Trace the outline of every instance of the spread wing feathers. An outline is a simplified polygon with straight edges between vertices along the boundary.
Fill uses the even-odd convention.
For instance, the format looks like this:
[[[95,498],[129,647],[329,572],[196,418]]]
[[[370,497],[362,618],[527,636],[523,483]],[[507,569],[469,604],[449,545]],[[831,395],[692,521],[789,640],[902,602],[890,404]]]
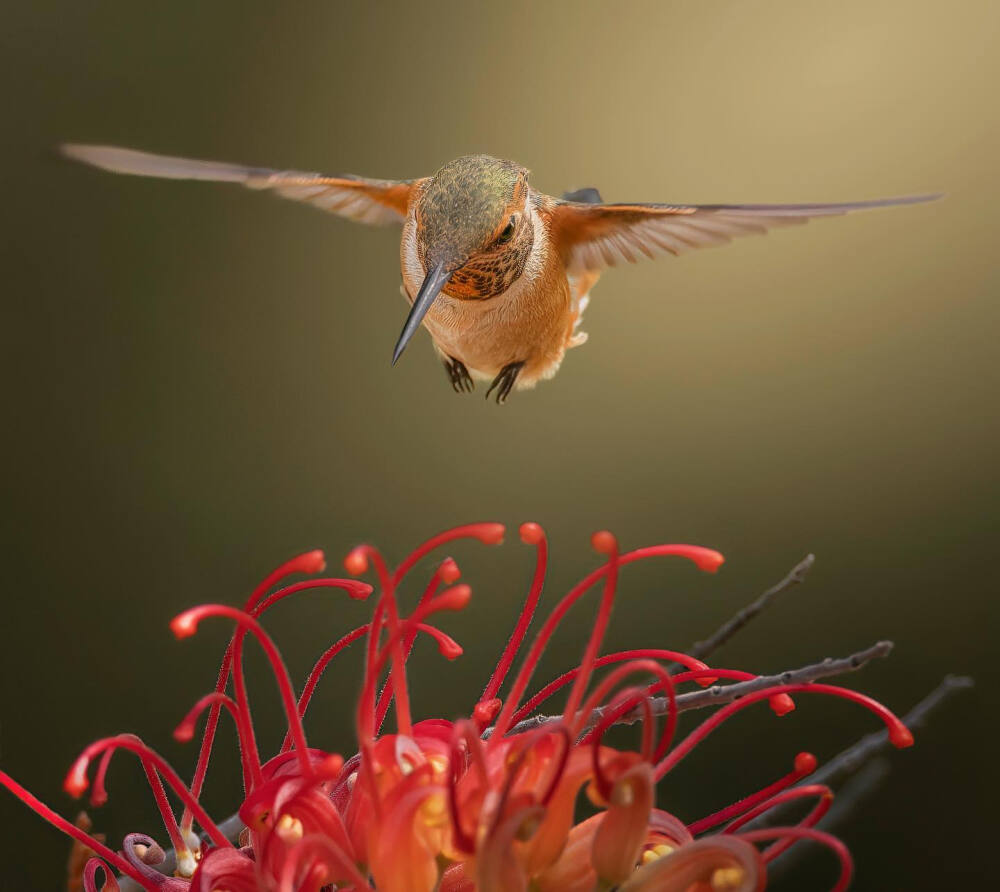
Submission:
[[[330,176],[313,173],[255,168],[221,162],[202,161],[147,153],[118,147],[68,144],[61,147],[63,155],[111,172],[174,179],[187,179],[239,183],[249,188],[273,191],[284,197],[310,203],[326,211],[360,222],[375,224],[398,223],[405,219],[412,181],[366,179],[352,175]]]
[[[936,199],[939,195],[924,195],[899,198],[832,204],[744,205],[596,204],[561,201],[553,209],[554,231],[568,257],[570,270],[597,270],[623,262],[634,262],[644,257],[653,258],[667,253],[676,255],[691,249],[725,244],[738,236],[764,233],[774,227],[802,224],[815,217],[835,216],[858,210],[917,203]]]

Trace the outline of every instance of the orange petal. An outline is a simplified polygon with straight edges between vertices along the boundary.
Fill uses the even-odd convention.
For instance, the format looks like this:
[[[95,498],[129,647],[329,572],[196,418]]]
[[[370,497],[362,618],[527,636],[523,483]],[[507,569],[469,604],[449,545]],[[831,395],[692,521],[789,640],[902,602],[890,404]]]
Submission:
[[[594,836],[591,852],[591,861],[598,877],[611,886],[617,886],[632,876],[646,838],[653,801],[653,770],[649,763],[643,762],[632,767],[616,780],[611,791],[609,806]]]

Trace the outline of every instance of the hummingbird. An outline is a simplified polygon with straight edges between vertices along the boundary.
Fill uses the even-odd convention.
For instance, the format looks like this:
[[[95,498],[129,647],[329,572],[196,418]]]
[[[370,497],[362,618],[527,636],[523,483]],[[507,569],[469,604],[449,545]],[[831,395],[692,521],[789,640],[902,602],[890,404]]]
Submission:
[[[455,392],[472,392],[475,379],[489,383],[485,396],[502,405],[514,389],[527,389],[556,374],[568,349],[583,345],[588,335],[579,328],[592,290],[606,267],[726,243],[735,237],[860,210],[930,201],[940,195],[921,195],[841,203],[809,204],[733,204],[605,203],[596,189],[585,188],[555,198],[529,186],[529,171],[517,163],[484,155],[469,155],[447,163],[432,176],[402,181],[273,169],[152,154],[113,146],[64,144],[61,151],[71,158],[114,173],[235,183],[314,205],[322,210],[363,223],[401,225],[401,292],[411,307],[391,355],[394,366],[421,324],[426,328]]]

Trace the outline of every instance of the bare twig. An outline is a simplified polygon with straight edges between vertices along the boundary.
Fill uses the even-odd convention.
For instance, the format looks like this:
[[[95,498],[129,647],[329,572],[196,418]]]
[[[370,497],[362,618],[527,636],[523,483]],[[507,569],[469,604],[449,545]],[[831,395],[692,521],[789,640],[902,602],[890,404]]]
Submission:
[[[852,775],[836,793],[833,805],[817,826],[830,832],[855,814],[860,806],[884,781],[889,769],[889,764],[882,754],[889,748],[888,732],[883,730],[866,736],[837,755],[816,772],[803,780],[799,785],[829,784],[847,775]],[[933,690],[901,719],[910,730],[922,727],[930,714],[952,695],[973,686],[973,679],[966,677],[949,675]],[[768,875],[771,880],[776,879],[799,861],[808,851],[808,847],[794,846],[769,865]],[[747,828],[770,826],[781,822],[788,809],[780,806],[747,824]]]
[[[709,688],[676,696],[677,712],[693,709],[724,705],[754,692],[781,685],[810,683],[819,679],[855,671],[861,668],[873,659],[887,657],[894,645],[889,641],[880,641],[870,647],[843,658],[827,658],[820,662],[774,675],[760,676],[751,680],[727,685],[715,685]],[[530,730],[558,720],[559,716],[534,716],[513,726],[508,733],[514,734]],[[669,702],[666,697],[657,697],[648,701],[654,715],[665,715],[669,708]],[[635,709],[621,717],[615,724],[631,724],[643,716],[643,710]],[[585,728],[594,727],[606,714],[608,707],[599,707],[593,711]],[[484,739],[490,736],[493,728],[487,728],[483,735]]]
[[[810,553],[788,572],[782,580],[770,588],[720,626],[709,638],[695,643],[689,650],[690,655],[698,659],[704,660],[725,643],[760,613],[781,593],[805,580],[807,574],[815,562],[815,556]]]
[[[832,759],[807,779],[806,783],[828,784],[847,774],[854,772],[865,762],[881,752],[889,749],[888,732],[883,730],[868,735]],[[973,687],[973,679],[965,676],[947,675],[940,684],[907,713],[902,720],[905,725],[912,730],[923,726],[929,714],[953,694]]]

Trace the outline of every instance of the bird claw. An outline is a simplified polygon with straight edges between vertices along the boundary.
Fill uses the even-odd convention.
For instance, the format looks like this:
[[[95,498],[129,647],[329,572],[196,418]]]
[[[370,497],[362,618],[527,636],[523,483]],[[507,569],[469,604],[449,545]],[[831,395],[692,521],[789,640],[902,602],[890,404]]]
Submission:
[[[444,365],[453,389],[457,393],[473,392],[475,385],[465,365],[460,361],[451,357],[444,358]]]
[[[485,396],[489,398],[494,389],[497,389],[496,402],[499,406],[504,404],[512,390],[519,374],[525,364],[523,361],[511,363],[503,367],[490,385]]]

